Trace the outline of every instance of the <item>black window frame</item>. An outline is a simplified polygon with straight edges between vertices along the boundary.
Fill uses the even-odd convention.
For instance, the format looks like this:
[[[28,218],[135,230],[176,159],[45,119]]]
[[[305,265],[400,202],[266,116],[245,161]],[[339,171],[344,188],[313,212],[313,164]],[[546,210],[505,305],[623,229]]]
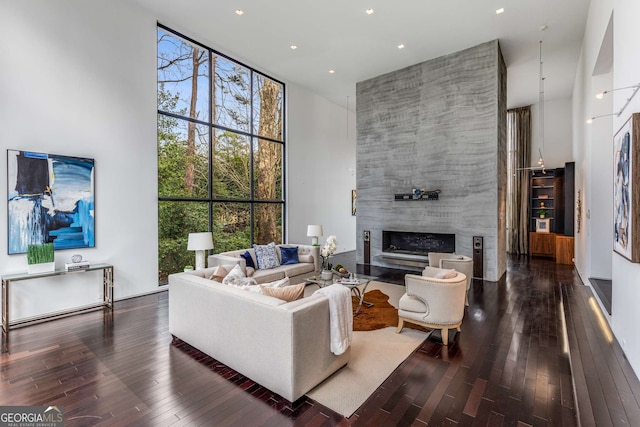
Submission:
[[[272,204],[280,205],[282,219],[280,240],[284,243],[286,234],[286,214],[287,210],[286,191],[286,142],[287,138],[286,125],[287,116],[286,111],[286,87],[285,83],[212,48],[205,45],[158,22],[157,23],[157,30],[159,29],[207,51],[209,64],[208,93],[209,110],[208,121],[205,121],[158,109],[156,114],[209,127],[208,146],[208,197],[202,198],[158,196],[158,202],[183,202],[208,203],[208,231],[213,231],[213,213],[215,204],[236,203],[249,205],[250,231],[250,242],[252,246],[255,241],[255,213],[257,205]],[[236,129],[214,123],[214,113],[211,100],[213,84],[213,77],[215,70],[211,69],[212,59],[214,55],[225,59],[245,68],[249,71],[250,91],[251,101],[249,105],[250,113],[249,117],[250,123],[249,132],[240,129]],[[212,146],[214,132],[217,130],[226,131],[247,137],[249,142],[250,168],[250,194],[248,199],[215,198],[213,194],[214,163]],[[255,114],[254,101],[254,82],[257,74],[282,86],[282,123],[281,140],[259,135],[254,125]],[[254,151],[254,144],[259,144],[260,140],[267,141],[281,145],[282,164],[281,168],[282,184],[280,200],[263,200],[255,198]]]

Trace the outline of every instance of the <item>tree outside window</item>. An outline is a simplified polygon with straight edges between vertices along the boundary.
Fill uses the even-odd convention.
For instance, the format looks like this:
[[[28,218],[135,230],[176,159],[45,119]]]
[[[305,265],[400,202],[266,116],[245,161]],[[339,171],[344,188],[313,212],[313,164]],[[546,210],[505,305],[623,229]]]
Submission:
[[[157,33],[158,123],[158,184],[159,282],[166,283],[168,275],[179,271],[194,262],[194,253],[187,251],[188,233],[212,230],[215,250],[219,252],[249,247],[253,244],[282,243],[284,206],[284,84],[159,25]]]

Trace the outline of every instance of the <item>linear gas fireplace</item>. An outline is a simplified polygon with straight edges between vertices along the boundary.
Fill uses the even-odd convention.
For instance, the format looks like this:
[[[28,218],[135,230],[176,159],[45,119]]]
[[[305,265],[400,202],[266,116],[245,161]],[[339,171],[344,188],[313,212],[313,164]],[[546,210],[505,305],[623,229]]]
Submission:
[[[447,252],[451,253],[455,252],[455,234],[394,231],[389,231],[383,230],[382,243],[382,250],[383,254],[402,254],[406,255],[427,256],[428,252]]]

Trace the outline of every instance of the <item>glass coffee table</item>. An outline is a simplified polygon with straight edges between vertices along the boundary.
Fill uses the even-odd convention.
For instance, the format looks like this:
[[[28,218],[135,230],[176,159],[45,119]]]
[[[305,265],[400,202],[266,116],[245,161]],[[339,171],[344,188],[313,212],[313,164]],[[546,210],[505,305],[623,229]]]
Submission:
[[[327,280],[321,279],[320,276],[312,276],[306,279],[305,282],[311,284],[315,284],[321,288],[336,283],[338,283],[350,289],[351,292],[358,298],[359,302],[354,314],[357,315],[360,311],[363,304],[370,308],[375,304],[365,301],[364,300],[364,295],[367,287],[370,282],[377,279],[377,277],[364,275],[357,275],[352,278],[341,278],[334,274],[333,279]]]

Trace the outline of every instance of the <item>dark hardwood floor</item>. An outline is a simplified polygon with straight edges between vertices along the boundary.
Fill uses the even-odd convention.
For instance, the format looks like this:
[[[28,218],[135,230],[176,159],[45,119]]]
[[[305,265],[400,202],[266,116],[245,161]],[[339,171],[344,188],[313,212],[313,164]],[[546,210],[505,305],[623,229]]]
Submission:
[[[606,329],[592,320],[594,310],[587,309],[589,294],[572,268],[546,260],[510,257],[508,275],[499,283],[474,281],[461,334],[451,334],[449,347],[442,346],[437,335],[425,341],[381,386],[349,420],[307,398],[290,403],[184,343],[172,344],[168,329],[167,292],[116,302],[114,314],[98,311],[13,330],[4,338],[0,360],[0,405],[63,405],[66,426],[110,425],[161,426],[221,425],[302,426],[361,425],[578,426],[577,401],[580,405],[579,415],[583,425],[640,425],[638,381],[615,342],[603,341]],[[375,275],[389,283],[401,283],[407,271],[357,267],[358,273]],[[333,260],[356,269],[353,253],[335,256]],[[577,395],[574,399],[570,361],[574,369]],[[567,351],[566,342],[573,344],[571,354]],[[605,369],[615,361],[616,368]]]

